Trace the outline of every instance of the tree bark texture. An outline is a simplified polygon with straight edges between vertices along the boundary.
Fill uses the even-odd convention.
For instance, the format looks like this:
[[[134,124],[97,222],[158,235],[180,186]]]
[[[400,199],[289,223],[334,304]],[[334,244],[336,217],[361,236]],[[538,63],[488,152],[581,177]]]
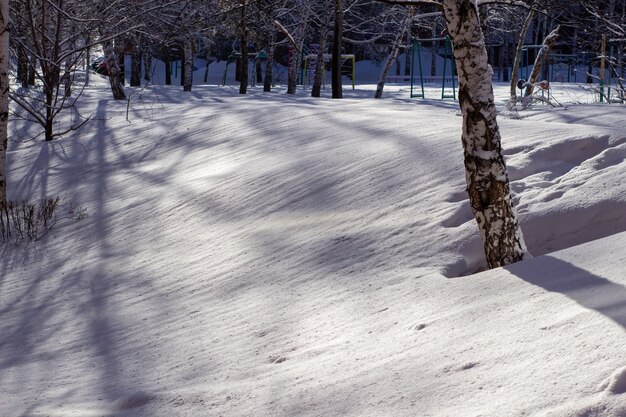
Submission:
[[[501,139],[497,121],[493,95],[492,78],[493,70],[488,64],[488,58],[475,0],[444,0],[444,10],[448,31],[452,39],[459,82],[459,102],[463,118],[462,139],[467,186],[471,207],[476,219],[483,241],[487,263],[490,268],[500,267],[523,259],[527,251],[512,202],[507,171],[501,149]]]
[[[193,54],[192,41],[189,37],[185,37],[183,47],[183,58],[184,62],[183,73],[183,91],[188,92],[192,91],[193,65]]]
[[[211,61],[209,60],[210,54],[210,50],[207,46],[205,53],[205,70],[203,80],[204,83],[206,84],[208,81],[209,68]]]
[[[185,83],[185,76],[184,78],[186,61],[185,56],[185,48],[184,41],[183,41],[178,49],[178,56],[180,59],[180,86],[184,87]]]
[[[85,85],[89,85],[90,79],[90,70],[91,66],[90,55],[91,48],[86,48],[85,53]]]
[[[145,81],[149,82],[151,81],[152,61],[152,48],[148,47],[143,47],[142,58],[143,63],[144,73],[143,77]]]
[[[331,67],[332,94],[332,98],[343,98],[342,89],[342,76],[341,71],[342,63],[341,59],[343,30],[343,18],[344,14],[343,7],[343,0],[334,0],[335,10],[335,17],[333,37],[333,43]]]
[[[255,61],[255,69],[256,79],[256,83],[262,83],[263,81],[262,65],[260,59],[257,58]]]
[[[296,44],[292,50],[293,52],[289,69],[287,94],[295,94],[297,89],[297,84],[302,66],[302,54],[307,28],[309,24],[310,12],[310,8],[304,8],[299,15],[299,19],[298,24],[294,32],[293,38]]]
[[[131,53],[131,67],[130,86],[137,87],[141,86],[141,57],[142,59],[141,50],[139,47],[134,47]]]
[[[274,58],[275,44],[275,33],[273,30],[270,34],[270,36],[267,54],[266,68],[264,78],[264,92],[271,92],[272,85],[273,69]]]
[[[167,85],[172,85],[171,62],[170,50],[169,46],[166,46],[163,51],[163,59],[165,66],[165,84]]]
[[[325,30],[320,40],[320,48],[318,52],[316,60],[316,64],[313,83],[311,93],[311,97],[319,98],[321,95],[321,90],[324,80],[326,69],[326,62],[324,57],[324,53],[326,45],[326,41],[325,37],[329,35]]]
[[[122,40],[116,40],[115,45],[116,52],[116,56],[118,61],[118,69],[119,67],[118,76],[121,87],[125,85],[125,42]]]
[[[528,14],[524,22],[519,36],[515,54],[513,66],[511,74],[510,91],[511,100],[509,103],[509,108],[512,100],[514,103],[514,101],[517,95],[517,84],[519,77],[519,70],[521,58],[522,50],[528,30],[536,13],[536,1],[534,1]]]
[[[407,29],[409,29],[412,18],[413,11],[407,10],[407,14],[399,27],[386,62],[381,72],[375,93],[374,98],[381,98],[388,73],[396,59],[398,55],[401,44]],[[406,57],[409,59],[409,49],[407,49]]]
[[[10,23],[9,12],[9,0],[0,0],[0,98],[0,210],[5,208],[7,203],[6,155],[8,140],[8,124],[9,74],[9,27]]]
[[[20,84],[22,88],[28,88],[28,69],[29,63],[27,51],[24,47],[20,45],[17,48],[18,65],[17,66],[17,79]]]
[[[29,86],[33,86],[35,85],[36,77],[36,61],[37,63],[36,57],[32,53],[29,60],[28,80],[28,84]]]
[[[247,43],[246,0],[242,0],[241,3],[240,35],[241,51],[241,55],[240,78],[241,76],[239,94],[246,94],[248,85],[248,50]]]
[[[324,58],[324,54],[326,50],[327,40],[330,31],[329,27],[330,23],[330,0],[324,0],[323,7],[323,15],[322,26],[320,36],[319,49],[317,54],[315,71],[311,95],[313,97],[321,97],[321,89],[324,79],[326,67],[326,63]]]
[[[407,50],[407,52],[405,55],[404,75],[405,76],[410,76],[411,72],[411,55],[409,52],[409,50]]]
[[[296,92],[300,69],[302,65],[302,53],[293,47],[291,54],[291,59],[289,69],[287,90],[287,94],[295,94]]]
[[[558,32],[561,26],[558,26],[546,37],[542,45],[542,48],[538,51],[528,83],[524,96],[531,96],[534,90],[534,84],[538,81],[542,68],[544,62],[548,52],[551,49],[558,38]]]
[[[110,41],[105,43],[104,47],[105,55],[105,59],[106,67],[108,75],[113,96],[115,100],[125,100],[126,98],[123,85],[120,80],[119,74],[121,71],[120,67],[119,67],[115,49]]]
[[[63,76],[64,90],[64,95],[66,98],[71,97],[73,92],[72,89],[72,78],[71,74],[69,70],[72,66],[71,61],[72,60],[68,57],[66,64],[65,69]]]

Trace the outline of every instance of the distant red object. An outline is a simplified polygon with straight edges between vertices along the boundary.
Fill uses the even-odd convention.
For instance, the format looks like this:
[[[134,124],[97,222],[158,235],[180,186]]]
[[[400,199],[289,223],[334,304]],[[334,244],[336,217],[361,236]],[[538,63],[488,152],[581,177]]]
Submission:
[[[93,61],[91,65],[92,69],[99,74],[107,76],[109,73],[109,68],[108,63],[105,58],[106,57],[100,57]]]

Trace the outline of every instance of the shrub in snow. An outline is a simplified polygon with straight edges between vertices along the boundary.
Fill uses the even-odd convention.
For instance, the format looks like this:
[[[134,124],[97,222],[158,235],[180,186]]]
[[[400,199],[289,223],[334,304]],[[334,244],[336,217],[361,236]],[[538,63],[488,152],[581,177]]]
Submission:
[[[7,242],[12,240],[16,242],[27,240],[35,241],[40,239],[48,233],[54,227],[58,220],[58,208],[60,204],[60,197],[55,198],[41,199],[40,201],[33,203],[26,201],[13,202],[11,201],[7,202],[6,206],[0,210],[0,241]],[[75,203],[69,203],[65,208],[67,217],[76,220],[80,220],[86,216],[85,210]]]

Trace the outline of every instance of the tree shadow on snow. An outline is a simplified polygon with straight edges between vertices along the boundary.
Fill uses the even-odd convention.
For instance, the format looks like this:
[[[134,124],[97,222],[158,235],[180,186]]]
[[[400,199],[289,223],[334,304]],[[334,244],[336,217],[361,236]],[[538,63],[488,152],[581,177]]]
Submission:
[[[14,409],[15,415],[30,416],[41,407],[58,407],[62,409],[85,399],[86,394],[95,395],[104,407],[117,404],[123,396],[136,392],[149,384],[143,372],[155,366],[154,358],[145,350],[140,336],[127,336],[128,329],[141,329],[145,324],[141,318],[120,314],[126,292],[139,286],[142,292],[153,296],[144,303],[154,303],[155,311],[162,312],[165,308],[163,303],[154,299],[160,296],[140,270],[112,264],[116,254],[114,214],[110,206],[112,176],[119,170],[131,169],[136,161],[126,159],[111,133],[104,122],[95,120],[94,137],[67,143],[68,161],[54,151],[64,146],[62,142],[44,143],[35,161],[22,180],[15,185],[16,194],[25,197],[39,193],[44,197],[61,183],[68,190],[72,190],[73,171],[90,177],[89,186],[84,192],[91,195],[87,219],[62,231],[55,229],[41,242],[1,247],[0,258],[0,293],[6,295],[0,304],[0,334],[0,386],[24,387],[22,405]],[[47,251],[48,246],[64,237],[76,243],[76,252],[55,250]],[[79,228],[89,228],[88,239],[73,235]],[[106,116],[108,100],[102,100],[98,105],[98,112]],[[79,387],[73,376],[77,373],[89,375],[78,379],[88,385]],[[137,349],[136,360],[127,351]],[[119,150],[116,163],[110,154]],[[86,262],[76,262],[84,255]],[[56,165],[50,165],[53,158]]]
[[[561,293],[576,302],[583,307],[600,313],[626,329],[626,287],[620,284],[552,256],[547,255],[534,258],[524,262],[511,265],[505,268],[511,273],[529,283],[545,289],[550,292]]]

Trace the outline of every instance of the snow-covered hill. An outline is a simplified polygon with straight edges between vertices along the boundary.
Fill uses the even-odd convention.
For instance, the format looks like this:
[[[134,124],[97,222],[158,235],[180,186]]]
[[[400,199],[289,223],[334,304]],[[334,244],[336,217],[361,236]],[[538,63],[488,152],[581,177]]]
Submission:
[[[267,95],[254,88],[248,96],[239,96],[235,87],[196,86],[190,95],[175,87],[151,87],[133,96],[127,116],[126,102],[114,102],[104,86],[86,89],[81,110],[95,115],[82,129],[56,142],[12,141],[9,156],[10,198],[19,199],[61,195],[85,208],[88,216],[79,222],[63,222],[39,243],[0,245],[0,416],[430,416],[434,417],[571,416],[617,417],[626,415],[626,278],[624,263],[626,240],[626,124],[623,106],[591,104],[500,115],[499,122],[525,238],[535,258],[503,269],[485,271],[480,241],[465,195],[458,107],[454,101],[408,99],[407,87],[387,88],[384,100],[372,100],[373,85],[347,89],[343,101],[285,95],[282,89]],[[561,102],[579,101],[580,87],[563,85],[554,90]],[[19,123],[14,126],[14,140],[34,134]],[[501,85],[496,96],[506,97],[506,86]]]

